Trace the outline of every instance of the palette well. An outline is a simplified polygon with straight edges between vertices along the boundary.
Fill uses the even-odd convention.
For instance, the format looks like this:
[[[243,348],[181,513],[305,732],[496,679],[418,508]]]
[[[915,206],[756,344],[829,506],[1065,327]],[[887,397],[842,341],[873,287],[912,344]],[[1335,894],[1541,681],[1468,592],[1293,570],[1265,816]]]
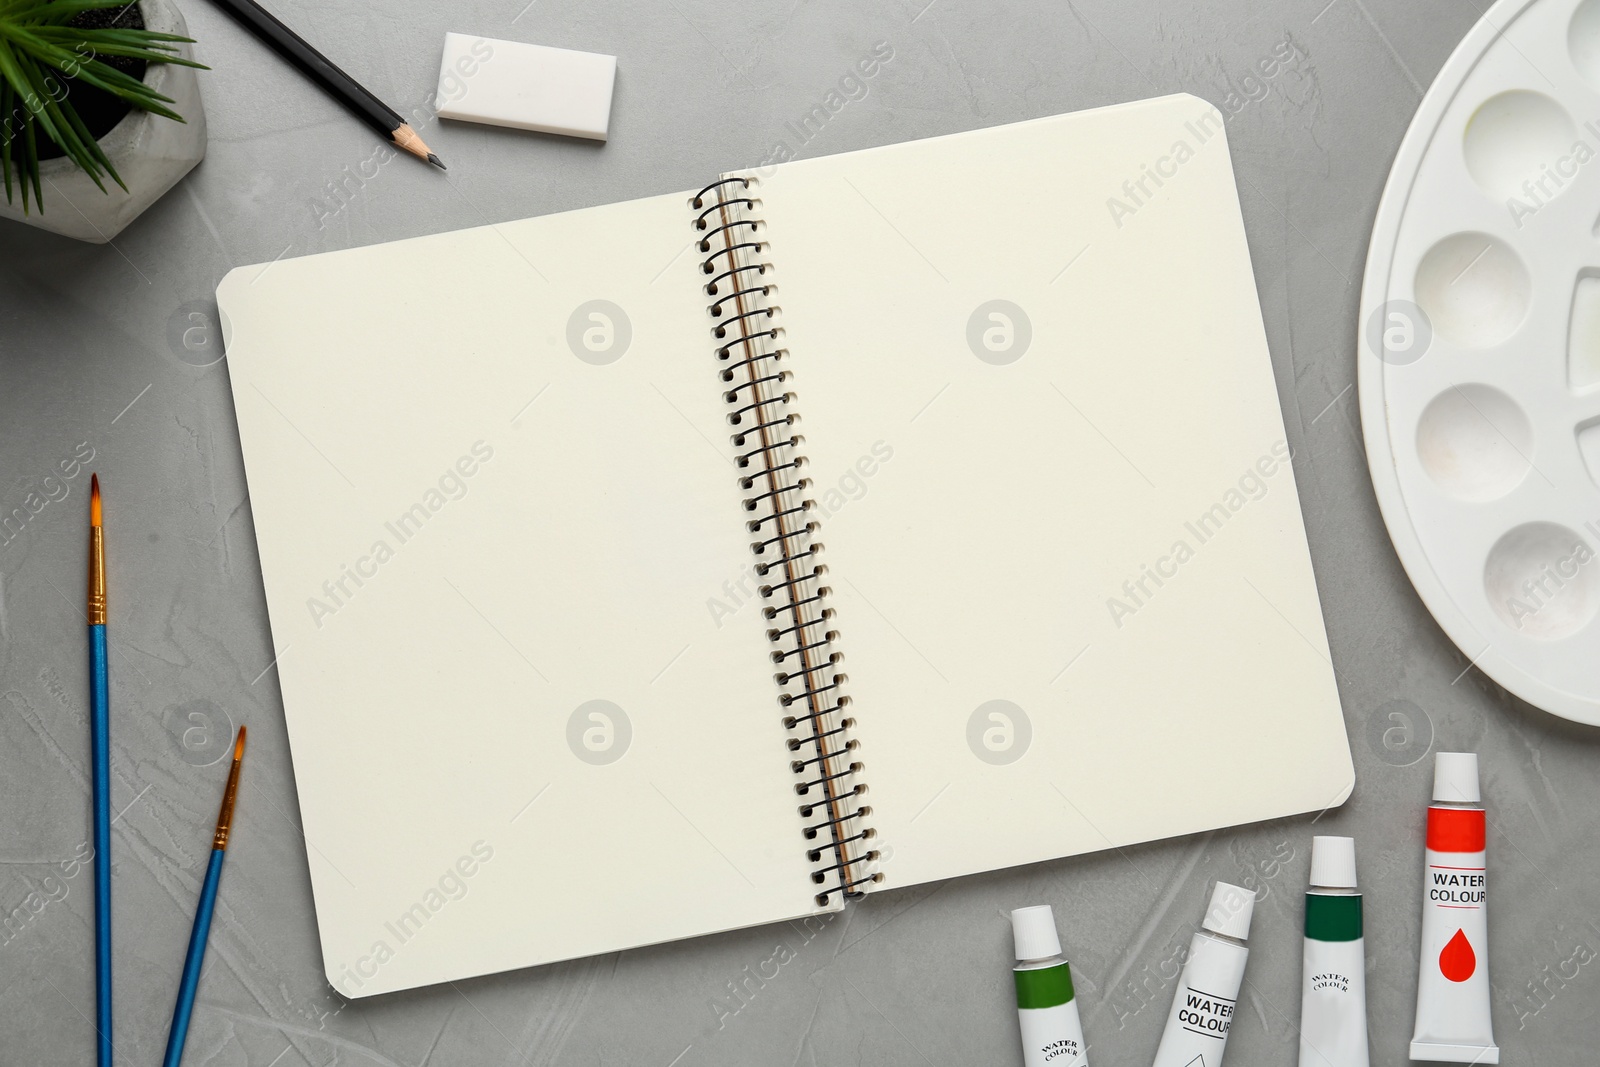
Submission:
[[[1464,38],[1426,95],[1400,147],[1380,203],[1364,274],[1357,376],[1366,447],[1379,503],[1400,559],[1429,610],[1468,659],[1511,692],[1556,715],[1600,725],[1600,123],[1600,0],[1500,0]]]

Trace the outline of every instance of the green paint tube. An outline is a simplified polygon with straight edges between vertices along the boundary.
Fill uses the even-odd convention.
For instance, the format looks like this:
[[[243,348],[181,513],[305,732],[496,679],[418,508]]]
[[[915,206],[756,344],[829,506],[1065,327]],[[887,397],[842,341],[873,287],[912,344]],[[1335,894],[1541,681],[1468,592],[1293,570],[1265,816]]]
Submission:
[[[1300,1026],[1299,1067],[1369,1067],[1366,1007],[1362,898],[1357,889],[1354,843],[1349,837],[1315,836],[1312,845],[1309,888],[1305,900],[1302,1010]]]
[[[1052,909],[1048,904],[1014,910],[1011,914],[1017,959],[1014,974],[1025,1067],[1087,1067],[1082,1029],[1068,963],[1061,955],[1061,947]]]

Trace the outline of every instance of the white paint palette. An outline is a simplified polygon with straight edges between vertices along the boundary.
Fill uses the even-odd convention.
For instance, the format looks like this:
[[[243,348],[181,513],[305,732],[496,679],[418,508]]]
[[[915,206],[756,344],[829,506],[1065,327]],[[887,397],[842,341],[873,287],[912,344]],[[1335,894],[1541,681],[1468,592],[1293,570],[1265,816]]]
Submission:
[[[1357,373],[1365,442],[1379,503],[1399,557],[1429,610],[1460,649],[1491,678],[1530,703],[1573,720],[1600,725],[1600,0],[1500,0],[1466,36],[1427,93],[1400,147],[1377,214],[1363,284]]]

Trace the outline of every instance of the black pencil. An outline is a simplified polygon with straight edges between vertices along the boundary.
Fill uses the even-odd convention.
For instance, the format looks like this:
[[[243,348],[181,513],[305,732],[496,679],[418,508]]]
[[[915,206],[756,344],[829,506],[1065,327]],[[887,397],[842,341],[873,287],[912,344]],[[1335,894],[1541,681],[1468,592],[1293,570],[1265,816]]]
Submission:
[[[442,169],[444,165],[400,115],[328,59],[283,23],[253,0],[213,0],[217,5],[226,11],[250,32],[297,68],[360,119],[400,148]]]

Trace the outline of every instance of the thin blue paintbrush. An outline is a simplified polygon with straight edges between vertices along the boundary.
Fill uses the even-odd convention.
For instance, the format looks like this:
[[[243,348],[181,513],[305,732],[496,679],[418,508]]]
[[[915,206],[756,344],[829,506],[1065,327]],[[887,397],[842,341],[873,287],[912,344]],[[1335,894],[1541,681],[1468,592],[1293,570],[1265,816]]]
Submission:
[[[97,475],[92,475],[90,502],[90,547],[86,619],[88,623],[90,656],[90,739],[91,743],[96,989],[96,1042],[98,1067],[113,1067],[112,1025],[111,904],[109,701],[107,658],[107,592],[101,497]]]
[[[196,997],[231,827],[246,736],[246,728],[241,726],[238,733],[231,766],[213,838],[213,848],[198,902],[196,915],[187,951],[162,1067],[179,1067]]]

